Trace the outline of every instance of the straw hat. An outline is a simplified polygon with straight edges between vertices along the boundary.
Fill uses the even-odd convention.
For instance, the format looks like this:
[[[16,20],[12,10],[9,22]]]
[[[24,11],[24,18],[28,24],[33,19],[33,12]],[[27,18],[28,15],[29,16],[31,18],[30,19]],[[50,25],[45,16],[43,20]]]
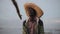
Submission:
[[[36,10],[36,14],[38,15],[35,16],[40,17],[43,15],[43,11],[40,9],[42,8],[40,8],[36,5],[33,3],[26,3],[25,2],[24,7],[26,11],[26,14],[29,18],[29,13],[28,8],[30,7]]]

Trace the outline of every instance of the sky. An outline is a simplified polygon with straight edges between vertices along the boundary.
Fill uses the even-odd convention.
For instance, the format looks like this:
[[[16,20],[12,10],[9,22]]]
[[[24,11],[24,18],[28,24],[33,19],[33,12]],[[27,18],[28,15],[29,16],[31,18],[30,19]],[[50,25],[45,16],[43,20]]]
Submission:
[[[51,29],[52,30],[56,30],[54,29],[60,30],[60,0],[16,0],[17,3],[19,7],[20,12],[22,15],[22,20],[20,20],[16,12],[16,10],[12,2],[10,1],[12,0],[0,0],[0,28],[22,28],[22,25],[24,20],[27,19],[26,12],[25,14],[24,4],[28,2],[30,2],[34,3],[42,9],[44,13],[42,17],[41,18],[42,22],[43,21],[44,26],[44,30]]]

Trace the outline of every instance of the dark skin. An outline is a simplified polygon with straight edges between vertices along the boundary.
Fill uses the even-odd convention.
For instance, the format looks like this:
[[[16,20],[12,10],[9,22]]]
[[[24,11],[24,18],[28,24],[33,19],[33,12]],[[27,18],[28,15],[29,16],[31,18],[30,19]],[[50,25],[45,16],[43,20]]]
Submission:
[[[20,14],[18,6],[16,1],[14,0],[12,0],[13,3],[17,11],[17,13],[20,19],[22,19],[21,14]]]
[[[30,14],[29,16],[31,17],[35,17],[36,15],[36,10],[31,7],[28,7],[28,10]]]

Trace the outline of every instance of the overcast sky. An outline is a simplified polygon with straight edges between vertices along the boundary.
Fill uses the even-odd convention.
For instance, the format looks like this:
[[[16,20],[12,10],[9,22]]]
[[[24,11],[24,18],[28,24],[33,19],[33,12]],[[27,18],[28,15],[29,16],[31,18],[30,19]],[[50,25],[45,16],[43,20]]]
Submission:
[[[39,6],[42,10],[43,10],[44,14],[41,18],[42,22],[43,20],[44,25],[44,29],[50,29],[48,28],[52,29],[57,28],[55,29],[60,29],[60,0],[16,0],[16,1],[18,4],[20,12],[22,15],[23,19],[21,20],[20,20],[16,12],[16,10],[14,6],[11,1],[12,0],[0,0],[0,27],[9,28],[13,28],[11,27],[16,28],[22,28],[22,22],[26,19],[27,19],[24,7],[24,3],[28,2],[32,2]]]

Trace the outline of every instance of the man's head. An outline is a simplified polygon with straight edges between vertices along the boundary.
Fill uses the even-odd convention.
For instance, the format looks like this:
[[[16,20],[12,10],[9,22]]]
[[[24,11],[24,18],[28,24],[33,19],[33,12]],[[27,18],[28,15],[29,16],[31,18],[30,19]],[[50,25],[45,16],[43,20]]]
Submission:
[[[29,15],[31,17],[36,17],[36,10],[30,7],[28,7]]]

